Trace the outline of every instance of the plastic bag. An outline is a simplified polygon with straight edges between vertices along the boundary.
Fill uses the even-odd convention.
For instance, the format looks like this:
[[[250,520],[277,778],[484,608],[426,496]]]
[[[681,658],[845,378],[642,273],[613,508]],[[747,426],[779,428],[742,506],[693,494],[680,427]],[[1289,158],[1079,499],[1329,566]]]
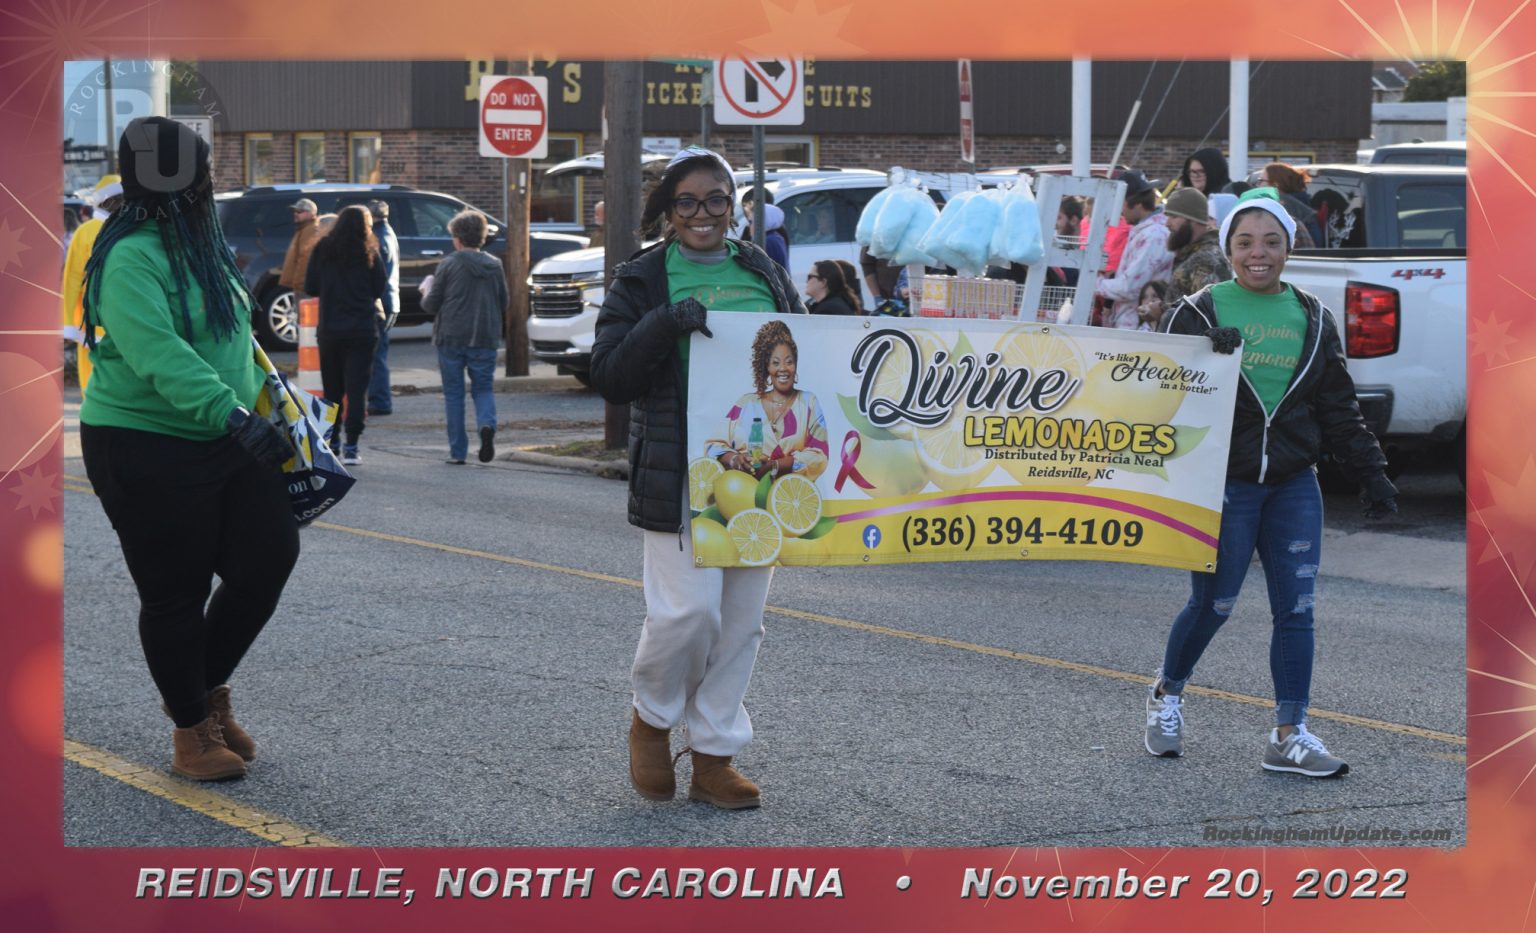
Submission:
[[[1007,191],[1001,227],[1004,232],[1002,257],[1005,262],[1029,265],[1040,261],[1044,254],[1044,246],[1038,204],[1027,182],[1022,182]]]
[[[998,199],[985,192],[975,192],[958,205],[958,216],[943,240],[945,251],[954,259],[948,263],[963,274],[979,275],[986,270],[994,232],[1001,218],[1001,206]]]
[[[921,249],[920,245],[931,226],[940,218],[940,211],[931,198],[924,194],[923,203],[916,205],[913,215],[889,261],[896,265],[907,265],[920,264],[926,266],[935,264],[935,259]]]
[[[890,173],[890,185],[875,195],[865,206],[857,223],[854,237],[856,241],[865,246],[871,245],[876,219],[885,202],[904,183],[905,171],[899,168],[893,168]]]
[[[904,186],[893,189],[882,205],[876,218],[871,235],[870,250],[876,257],[887,258],[893,254],[914,214],[921,206],[921,202],[929,200],[928,196],[914,187]]]
[[[282,466],[291,506],[300,527],[308,524],[339,502],[356,481],[349,475],[329,446],[336,424],[339,407],[294,386],[273,365],[263,350],[253,341],[255,358],[265,375],[263,391],[255,403],[255,416],[268,418],[290,435],[296,450],[296,455]]]

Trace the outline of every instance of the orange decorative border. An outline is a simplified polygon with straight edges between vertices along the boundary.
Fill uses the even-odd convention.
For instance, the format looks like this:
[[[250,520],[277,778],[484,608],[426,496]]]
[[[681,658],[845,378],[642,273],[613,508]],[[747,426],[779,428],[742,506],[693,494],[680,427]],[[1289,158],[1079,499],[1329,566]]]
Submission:
[[[402,0],[347,5],[333,0],[232,0],[228,3],[23,0],[0,9],[0,359],[0,640],[0,746],[4,751],[6,845],[0,848],[0,912],[8,929],[177,929],[217,922],[223,929],[485,927],[688,927],[719,922],[737,928],[1016,929],[1028,925],[1090,929],[1227,929],[1322,923],[1345,929],[1524,928],[1536,893],[1531,841],[1536,825],[1536,608],[1530,595],[1536,566],[1536,441],[1530,400],[1536,393],[1536,268],[1524,233],[1536,199],[1530,173],[1536,124],[1536,12],[1527,0],[1301,0],[1292,4],[1172,5],[1119,0],[1070,5],[995,0],[945,5],[862,0],[773,0],[716,2],[576,0],[561,3],[469,4],[433,10]],[[1468,756],[1469,844],[1459,851],[1339,849],[989,850],[710,850],[709,864],[841,866],[846,896],[836,901],[627,902],[607,896],[496,907],[480,903],[265,902],[261,911],[239,910],[230,902],[135,902],[131,881],[149,857],[134,850],[74,850],[61,846],[61,431],[57,320],[60,77],[65,60],[116,57],[326,58],[343,49],[375,57],[456,58],[500,53],[649,58],[670,38],[689,53],[790,52],[828,57],[1061,59],[1080,54],[1100,58],[1459,58],[1469,63],[1470,268],[1469,303]],[[1246,901],[964,901],[938,879],[1012,861],[1014,869],[1189,874],[1201,880],[1213,868],[1259,868],[1278,890],[1301,868],[1407,868],[1409,897],[1398,901],[1278,901],[1265,909]],[[425,850],[272,853],[284,864],[371,867],[381,859],[427,876],[450,854]],[[599,878],[625,864],[682,865],[690,859],[678,850],[539,850],[545,864],[594,865]],[[155,864],[215,865],[217,850],[155,852]],[[899,896],[890,880],[905,873],[917,881]],[[478,849],[471,864],[509,864]]]

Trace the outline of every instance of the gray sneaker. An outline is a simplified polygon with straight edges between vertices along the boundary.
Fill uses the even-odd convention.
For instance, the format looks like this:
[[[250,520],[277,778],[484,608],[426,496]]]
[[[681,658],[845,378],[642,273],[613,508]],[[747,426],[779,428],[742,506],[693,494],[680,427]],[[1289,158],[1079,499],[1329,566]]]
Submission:
[[[1146,717],[1147,721],[1144,744],[1149,754],[1160,757],[1181,757],[1183,753],[1183,731],[1184,727],[1181,696],[1166,693],[1160,697],[1155,696],[1155,685],[1148,690],[1146,705]]]
[[[1278,737],[1278,728],[1269,733],[1262,764],[1266,770],[1298,773],[1312,777],[1333,777],[1348,774],[1349,766],[1343,760],[1329,753],[1320,740],[1307,730],[1304,723],[1282,741]]]

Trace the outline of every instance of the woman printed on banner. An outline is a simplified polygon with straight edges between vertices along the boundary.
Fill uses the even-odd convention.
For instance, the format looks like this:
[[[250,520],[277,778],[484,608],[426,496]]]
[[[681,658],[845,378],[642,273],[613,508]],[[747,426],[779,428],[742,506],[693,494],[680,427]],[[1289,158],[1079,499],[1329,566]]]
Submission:
[[[814,482],[826,470],[829,454],[826,420],[815,394],[797,388],[798,348],[786,324],[776,319],[760,327],[751,350],[754,391],[741,396],[728,412],[723,437],[709,440],[705,454],[729,470],[738,470],[758,476],[797,473]],[[750,431],[755,419],[760,419],[763,427],[762,460],[754,465],[750,445]]]
[[[763,618],[772,567],[696,568],[691,529],[686,423],[689,340],[694,332],[710,338],[706,312],[806,313],[786,270],[749,242],[730,237],[735,189],[731,168],[719,154],[693,145],[675,155],[646,199],[641,230],[662,233],[662,241],[639,252],[616,269],[597,322],[591,369],[592,383],[610,403],[631,405],[629,521],[645,530],[643,582],[647,613],[632,670],[633,699],[628,742],[631,784],[646,799],[669,800],[677,793],[670,731],[685,721],[693,768],[688,796],[728,810],[759,806],[759,787],[731,765],[754,734],[744,700],[763,634]]]

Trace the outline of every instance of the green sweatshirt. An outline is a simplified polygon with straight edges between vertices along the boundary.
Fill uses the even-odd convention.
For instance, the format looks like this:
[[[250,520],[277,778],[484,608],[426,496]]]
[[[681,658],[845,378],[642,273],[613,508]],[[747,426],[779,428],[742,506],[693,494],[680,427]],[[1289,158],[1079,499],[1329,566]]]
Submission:
[[[232,338],[216,341],[207,320],[201,290],[194,280],[189,282],[188,303],[194,333],[190,342],[186,336],[172,268],[153,221],[148,221],[113,247],[101,273],[99,321],[105,332],[92,356],[95,370],[79,414],[82,424],[129,428],[196,440],[210,440],[225,435],[227,418],[237,405],[253,408],[262,386],[263,374],[255,363],[248,315],[239,315]]]

